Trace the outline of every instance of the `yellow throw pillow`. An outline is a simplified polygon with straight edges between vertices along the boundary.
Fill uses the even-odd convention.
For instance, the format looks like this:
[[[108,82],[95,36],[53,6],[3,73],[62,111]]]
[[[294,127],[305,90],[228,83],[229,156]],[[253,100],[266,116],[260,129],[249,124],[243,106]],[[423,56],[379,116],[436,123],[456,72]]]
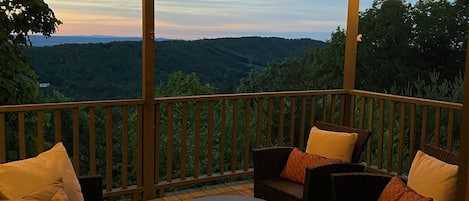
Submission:
[[[63,183],[61,178],[51,184],[44,186],[37,190],[32,193],[22,197],[22,200],[30,200],[51,201],[69,201],[69,200],[64,191]]]
[[[329,158],[333,158],[338,159],[345,162],[350,162],[351,160],[355,144],[358,137],[358,133],[351,133],[330,131],[318,129],[317,127],[313,126],[310,132],[306,148],[306,153],[315,154]]]
[[[49,150],[44,152],[33,158],[10,162],[4,164],[0,164],[0,199],[18,199],[39,189],[42,187],[52,183],[59,178],[63,178],[64,190],[69,199],[75,201],[83,201],[83,196],[81,192],[81,188],[65,148],[61,142],[60,142]]]
[[[455,201],[456,190],[457,184],[457,178],[458,166],[446,163],[419,150],[414,158],[409,172],[407,185],[423,196],[430,197],[437,201]]]

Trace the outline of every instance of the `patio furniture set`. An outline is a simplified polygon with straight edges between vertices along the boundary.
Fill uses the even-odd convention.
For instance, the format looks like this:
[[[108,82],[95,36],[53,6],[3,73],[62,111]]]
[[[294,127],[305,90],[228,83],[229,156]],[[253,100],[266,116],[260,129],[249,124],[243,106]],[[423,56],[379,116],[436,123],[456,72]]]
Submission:
[[[370,136],[368,131],[322,122],[318,122],[311,130],[305,152],[300,152],[300,160],[295,159],[295,147],[275,147],[254,149],[254,197],[270,201],[292,200],[305,201],[348,201],[352,200],[369,201],[455,201],[458,166],[458,155],[434,146],[426,145],[421,146],[413,159],[408,176],[397,176],[390,173],[382,174],[366,172],[364,165],[360,163],[360,155]],[[303,168],[303,173],[299,179],[284,173],[293,167]],[[341,162],[325,160],[308,160],[312,158],[318,158],[317,154],[329,158],[339,158]],[[355,135],[357,139],[341,139]],[[349,158],[343,158],[343,153],[348,153]],[[353,148],[348,148],[351,143]]]

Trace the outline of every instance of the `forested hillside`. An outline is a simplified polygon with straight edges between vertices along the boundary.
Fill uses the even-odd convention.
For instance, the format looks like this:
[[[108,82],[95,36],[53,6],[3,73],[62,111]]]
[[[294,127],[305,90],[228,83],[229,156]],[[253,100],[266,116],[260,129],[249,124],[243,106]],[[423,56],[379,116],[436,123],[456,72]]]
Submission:
[[[56,89],[66,96],[76,100],[91,100],[133,98],[139,98],[141,91],[141,42],[122,42],[101,43],[93,44],[66,44],[47,47],[33,47],[27,50],[26,55],[30,60],[30,64],[39,76],[39,81],[43,83],[50,83],[52,89]],[[293,39],[250,37],[237,38],[206,39],[191,41],[176,40],[156,42],[156,74],[157,84],[163,83],[172,72],[181,71],[187,74],[194,73],[200,78],[201,82],[210,84],[218,89],[218,93],[234,92],[239,85],[240,79],[247,76],[252,69],[264,68],[271,62],[280,62],[290,56],[296,55],[306,49],[316,46],[323,46],[324,42],[307,39]]]

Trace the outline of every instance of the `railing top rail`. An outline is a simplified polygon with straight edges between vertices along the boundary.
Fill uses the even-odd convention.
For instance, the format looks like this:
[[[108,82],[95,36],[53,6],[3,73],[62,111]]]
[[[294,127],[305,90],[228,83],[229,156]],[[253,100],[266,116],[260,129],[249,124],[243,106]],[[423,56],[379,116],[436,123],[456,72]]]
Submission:
[[[228,94],[205,95],[195,96],[168,97],[155,98],[155,102],[162,103],[192,101],[205,101],[227,99],[251,98],[268,98],[288,96],[309,96],[314,95],[337,94],[345,94],[346,90],[342,89],[332,89],[330,90],[320,90],[298,91],[293,91],[271,92],[248,93]]]
[[[57,109],[76,108],[89,107],[112,106],[135,105],[143,104],[143,100],[137,99],[130,99],[128,100],[115,100],[95,101],[73,102],[51,103],[33,104],[11,105],[6,105],[0,106],[0,112],[14,112],[26,111],[49,110]]]
[[[441,107],[445,108],[461,110],[463,105],[460,103],[449,102],[434,100],[421,98],[411,97],[396,95],[373,92],[361,90],[349,90],[348,93],[352,95],[357,95],[376,98],[389,100],[396,101],[411,103],[425,105],[429,105],[437,107]]]

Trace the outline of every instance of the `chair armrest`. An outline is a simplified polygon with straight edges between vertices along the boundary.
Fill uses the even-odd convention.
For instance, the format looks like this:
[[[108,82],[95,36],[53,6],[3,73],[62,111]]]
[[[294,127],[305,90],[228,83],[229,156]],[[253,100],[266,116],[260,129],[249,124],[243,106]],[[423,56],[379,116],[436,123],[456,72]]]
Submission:
[[[266,148],[257,148],[253,150],[253,155],[254,177],[255,182],[263,179],[267,179],[278,178],[284,167],[288,159],[290,153],[293,149],[293,147],[270,147]]]
[[[374,173],[336,173],[331,175],[331,196],[333,201],[346,201],[350,200],[371,201],[376,201],[380,195],[382,191],[392,177],[391,175],[378,174]]]
[[[356,163],[328,163],[330,164],[325,164],[317,166],[311,167],[306,167],[306,175],[304,188],[303,195],[304,200],[326,201],[330,201],[330,183],[331,185],[330,178],[332,173],[355,172],[363,172],[365,167],[363,165]]]
[[[102,187],[102,179],[101,175],[90,175],[86,176],[80,176],[78,177],[84,199],[84,201],[99,201],[103,200]]]

